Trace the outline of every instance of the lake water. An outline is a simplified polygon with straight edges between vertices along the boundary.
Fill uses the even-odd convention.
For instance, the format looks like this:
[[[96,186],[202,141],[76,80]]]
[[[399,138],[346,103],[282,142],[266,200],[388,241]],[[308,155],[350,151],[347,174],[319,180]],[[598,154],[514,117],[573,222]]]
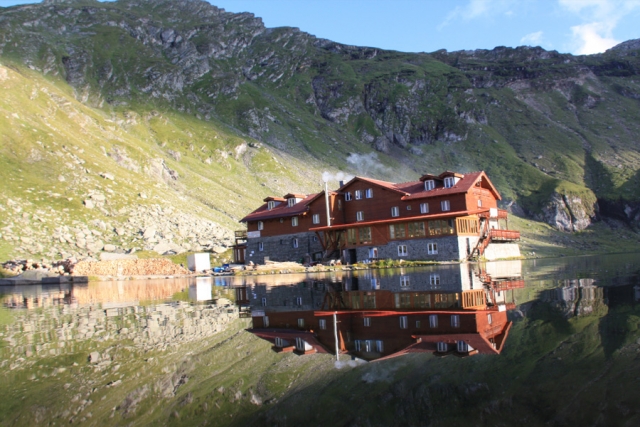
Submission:
[[[68,424],[95,425],[486,425],[640,425],[638,381],[640,377],[640,254],[614,255],[346,272],[110,282],[69,285],[0,287],[0,378],[0,425]]]

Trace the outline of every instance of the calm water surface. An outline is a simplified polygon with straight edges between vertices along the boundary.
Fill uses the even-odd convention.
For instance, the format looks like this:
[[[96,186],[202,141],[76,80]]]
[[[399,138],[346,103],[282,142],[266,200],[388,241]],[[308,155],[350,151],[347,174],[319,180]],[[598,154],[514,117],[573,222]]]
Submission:
[[[636,307],[640,298],[640,254],[598,256],[348,272],[181,279],[151,281],[120,281],[70,285],[0,287],[0,366],[3,378],[2,393],[13,396],[0,405],[0,424],[7,425],[80,423],[90,425],[157,423],[144,399],[163,398],[177,406],[163,423],[188,423],[189,416],[207,423],[218,410],[237,418],[242,411],[229,409],[216,400],[198,404],[200,409],[180,418],[180,407],[191,408],[194,390],[176,403],[196,367],[182,375],[176,358],[203,350],[197,346],[214,339],[208,348],[216,348],[229,340],[252,340],[253,344],[233,356],[252,359],[256,341],[283,346],[297,350],[326,353],[323,364],[339,349],[342,360],[356,370],[361,362],[400,356],[413,360],[408,353],[423,353],[420,366],[459,363],[484,378],[491,369],[512,372],[501,380],[519,397],[534,391],[527,383],[540,376],[534,371],[559,369],[568,381],[589,379],[590,358],[601,357],[598,365],[612,364],[601,376],[638,374],[637,336],[640,320]],[[608,392],[607,397],[574,396],[571,411],[551,409],[555,405],[532,393],[526,404],[513,399],[509,402],[531,417],[533,423],[560,425],[580,418],[576,410],[594,399],[611,399],[612,388],[606,382],[604,391],[594,389],[590,395]],[[637,425],[635,393],[617,399],[616,413],[603,409],[594,415],[593,425]],[[282,426],[281,418],[264,409],[269,406],[258,396],[260,387],[244,390],[240,384],[230,402],[246,400],[251,411],[263,410],[260,420]],[[225,369],[220,366],[198,390],[229,390],[212,380]],[[241,375],[242,369],[228,373],[224,381],[237,384]],[[296,349],[295,333],[305,330],[310,336]],[[457,416],[430,409],[433,420]],[[332,312],[343,313],[337,320],[338,338],[333,329]],[[254,335],[243,332],[253,314]],[[231,336],[228,330],[240,316],[242,324]],[[469,363],[465,358],[434,358],[434,356],[474,356]],[[454,382],[460,387],[464,382],[457,372]],[[294,360],[317,360],[303,355]],[[385,366],[385,359],[370,365]],[[480,383],[492,388],[491,379]],[[267,357],[292,357],[274,353]],[[553,384],[551,378],[539,384]],[[619,352],[632,354],[624,359]],[[594,332],[582,333],[591,326]],[[262,388],[277,389],[274,384]]]

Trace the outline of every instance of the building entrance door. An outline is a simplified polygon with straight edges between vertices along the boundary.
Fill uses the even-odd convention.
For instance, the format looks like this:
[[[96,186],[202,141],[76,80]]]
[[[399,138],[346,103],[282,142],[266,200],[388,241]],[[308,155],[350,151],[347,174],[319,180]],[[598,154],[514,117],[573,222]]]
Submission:
[[[349,249],[348,252],[349,257],[348,258],[349,264],[353,264],[357,263],[357,256],[356,249]]]

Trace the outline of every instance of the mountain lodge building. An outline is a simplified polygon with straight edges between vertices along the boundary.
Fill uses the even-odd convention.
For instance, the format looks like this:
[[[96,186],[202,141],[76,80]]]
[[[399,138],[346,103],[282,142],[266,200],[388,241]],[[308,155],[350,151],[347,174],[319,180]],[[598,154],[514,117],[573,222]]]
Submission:
[[[346,263],[364,262],[384,259],[459,261],[481,257],[488,259],[519,257],[520,253],[516,242],[520,236],[519,231],[508,230],[508,213],[497,206],[500,195],[484,172],[460,173],[446,171],[439,175],[424,174],[418,181],[394,183],[356,176],[337,190],[308,195],[290,193],[282,197],[267,197],[264,204],[241,220],[247,224],[247,231],[237,232],[234,256],[236,262],[295,261],[307,262],[340,259]]]

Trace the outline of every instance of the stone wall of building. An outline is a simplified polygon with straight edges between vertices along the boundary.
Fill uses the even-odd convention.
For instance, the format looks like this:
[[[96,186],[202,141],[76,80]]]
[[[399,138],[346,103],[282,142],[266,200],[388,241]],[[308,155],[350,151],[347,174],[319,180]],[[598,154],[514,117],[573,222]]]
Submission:
[[[379,246],[364,246],[356,248],[357,260],[360,262],[371,258],[371,248],[378,248],[378,259],[430,260],[437,261],[457,261],[467,259],[467,238],[469,241],[469,246],[472,251],[479,239],[476,237],[443,236],[445,237],[404,240],[396,240],[385,245]],[[406,245],[407,251],[407,256],[399,256],[399,246]],[[437,254],[429,253],[428,248],[430,243],[436,245],[437,250]]]
[[[310,256],[312,260],[314,254],[323,253],[323,248],[316,234],[312,232],[303,232],[299,233],[267,237],[251,238],[247,239],[246,263],[252,262],[255,264],[264,264],[266,258],[272,261],[296,261],[305,260],[305,256]],[[297,247],[294,247],[294,240],[297,239]],[[261,251],[259,245],[262,242],[262,249]]]

